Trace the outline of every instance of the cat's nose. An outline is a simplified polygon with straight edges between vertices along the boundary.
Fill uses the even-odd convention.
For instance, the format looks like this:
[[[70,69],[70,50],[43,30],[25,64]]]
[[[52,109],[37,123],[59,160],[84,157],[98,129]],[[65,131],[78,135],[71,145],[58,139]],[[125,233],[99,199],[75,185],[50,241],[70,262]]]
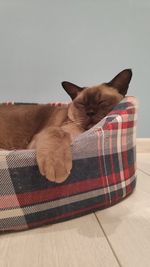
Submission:
[[[87,116],[91,117],[95,115],[95,113],[92,109],[91,111],[87,111],[86,115],[87,113]]]

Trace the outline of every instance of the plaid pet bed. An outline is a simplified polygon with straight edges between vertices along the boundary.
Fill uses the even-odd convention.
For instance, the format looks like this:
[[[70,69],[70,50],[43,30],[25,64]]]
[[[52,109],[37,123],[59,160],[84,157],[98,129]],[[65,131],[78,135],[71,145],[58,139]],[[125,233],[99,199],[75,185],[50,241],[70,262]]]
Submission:
[[[67,180],[61,184],[56,184],[47,180],[40,175],[36,162],[34,150],[0,151],[0,231],[23,230],[38,227],[42,225],[63,221],[114,205],[125,198],[132,193],[136,185],[135,142],[136,107],[137,105],[134,97],[126,97],[101,121],[91,129],[79,136],[72,145],[73,163],[73,168],[71,173]]]

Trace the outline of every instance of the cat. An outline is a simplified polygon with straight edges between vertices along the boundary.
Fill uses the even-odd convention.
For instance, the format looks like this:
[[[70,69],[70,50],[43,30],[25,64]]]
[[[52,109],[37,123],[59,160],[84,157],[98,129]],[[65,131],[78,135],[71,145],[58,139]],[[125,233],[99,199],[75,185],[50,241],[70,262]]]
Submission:
[[[67,105],[53,106],[48,104],[14,105],[0,105],[0,148],[8,150],[15,149],[35,149],[36,153],[36,158],[40,173],[50,181],[60,183],[66,180],[70,173],[72,167],[71,144],[78,135],[89,129],[99,122],[103,118],[113,109],[115,105],[123,99],[127,92],[132,75],[131,69],[126,69],[122,71],[109,82],[90,87],[80,87],[72,83],[66,81],[62,82],[62,86],[70,96],[73,101]]]

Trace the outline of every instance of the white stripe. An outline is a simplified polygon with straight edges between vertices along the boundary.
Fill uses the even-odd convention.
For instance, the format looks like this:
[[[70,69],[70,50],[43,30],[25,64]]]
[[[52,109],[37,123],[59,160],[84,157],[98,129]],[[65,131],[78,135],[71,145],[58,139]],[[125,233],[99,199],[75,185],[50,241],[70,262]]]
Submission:
[[[58,200],[52,201],[45,203],[35,205],[26,207],[21,209],[24,211],[24,215],[32,214],[33,213],[45,211],[51,209],[52,209],[66,205],[72,204],[77,202],[90,199],[96,197],[104,195],[104,190],[102,189],[97,189],[86,193],[82,193],[77,195],[68,197]],[[7,210],[3,211],[0,212],[0,219],[4,219],[14,217],[21,216],[23,215],[20,208],[16,208],[16,209]],[[133,176],[127,180],[126,183],[118,183],[117,188],[117,190],[115,190],[115,186],[109,186],[109,192],[114,192],[121,188],[126,186],[133,182],[135,178],[135,176]]]
[[[105,189],[106,189],[106,193],[110,194],[109,195],[109,200],[111,205],[111,201],[110,188],[108,180],[107,172],[106,163],[104,158],[105,154],[105,143],[104,145],[105,137],[104,139],[105,135],[103,128],[101,128],[102,136],[102,152],[104,164],[105,174],[107,186]]]
[[[14,200],[13,200],[17,207],[18,205],[19,207],[19,201],[18,203],[17,195],[15,195],[15,192],[13,184],[10,176],[9,169],[7,163],[7,156],[9,155],[10,151],[1,151],[0,160],[0,169],[6,169],[4,173],[3,170],[0,171],[0,176],[1,192],[4,194],[9,192],[14,195]],[[18,222],[18,224],[26,224],[26,222],[24,216],[23,210],[20,208],[18,208],[16,213],[17,215],[15,216],[21,216],[21,217]],[[3,214],[2,210],[0,213],[0,218],[2,218],[4,217],[1,217],[1,213]],[[4,211],[4,215],[6,213],[7,215],[7,211],[5,211]],[[0,198],[2,199],[1,202],[3,199],[3,197]],[[7,216],[6,217],[7,219]]]
[[[122,131],[121,127],[122,123],[122,118],[119,114],[116,118],[118,122],[118,127],[119,125],[118,129],[117,133],[118,133],[117,140],[117,144],[118,158],[119,162],[120,176],[123,183],[125,179],[124,175],[123,166],[122,157],[120,152],[122,152],[122,139],[121,137]],[[124,186],[124,197],[126,194],[126,189]]]

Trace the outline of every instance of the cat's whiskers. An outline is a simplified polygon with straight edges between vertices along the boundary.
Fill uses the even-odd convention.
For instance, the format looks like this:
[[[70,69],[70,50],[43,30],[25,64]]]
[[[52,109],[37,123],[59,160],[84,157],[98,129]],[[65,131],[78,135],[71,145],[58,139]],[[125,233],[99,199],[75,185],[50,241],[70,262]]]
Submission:
[[[72,120],[66,121],[62,124],[65,125],[74,124],[79,125],[83,124],[84,120],[84,117],[82,120],[81,117],[79,121],[79,119],[75,121],[70,121]]]
[[[83,123],[80,122],[82,121],[70,121],[72,120],[64,122],[62,126],[64,128],[62,129],[67,129],[68,127],[75,133],[73,134],[72,135],[72,136],[76,135],[75,136],[80,133],[84,132],[86,130],[84,126],[83,127]]]

